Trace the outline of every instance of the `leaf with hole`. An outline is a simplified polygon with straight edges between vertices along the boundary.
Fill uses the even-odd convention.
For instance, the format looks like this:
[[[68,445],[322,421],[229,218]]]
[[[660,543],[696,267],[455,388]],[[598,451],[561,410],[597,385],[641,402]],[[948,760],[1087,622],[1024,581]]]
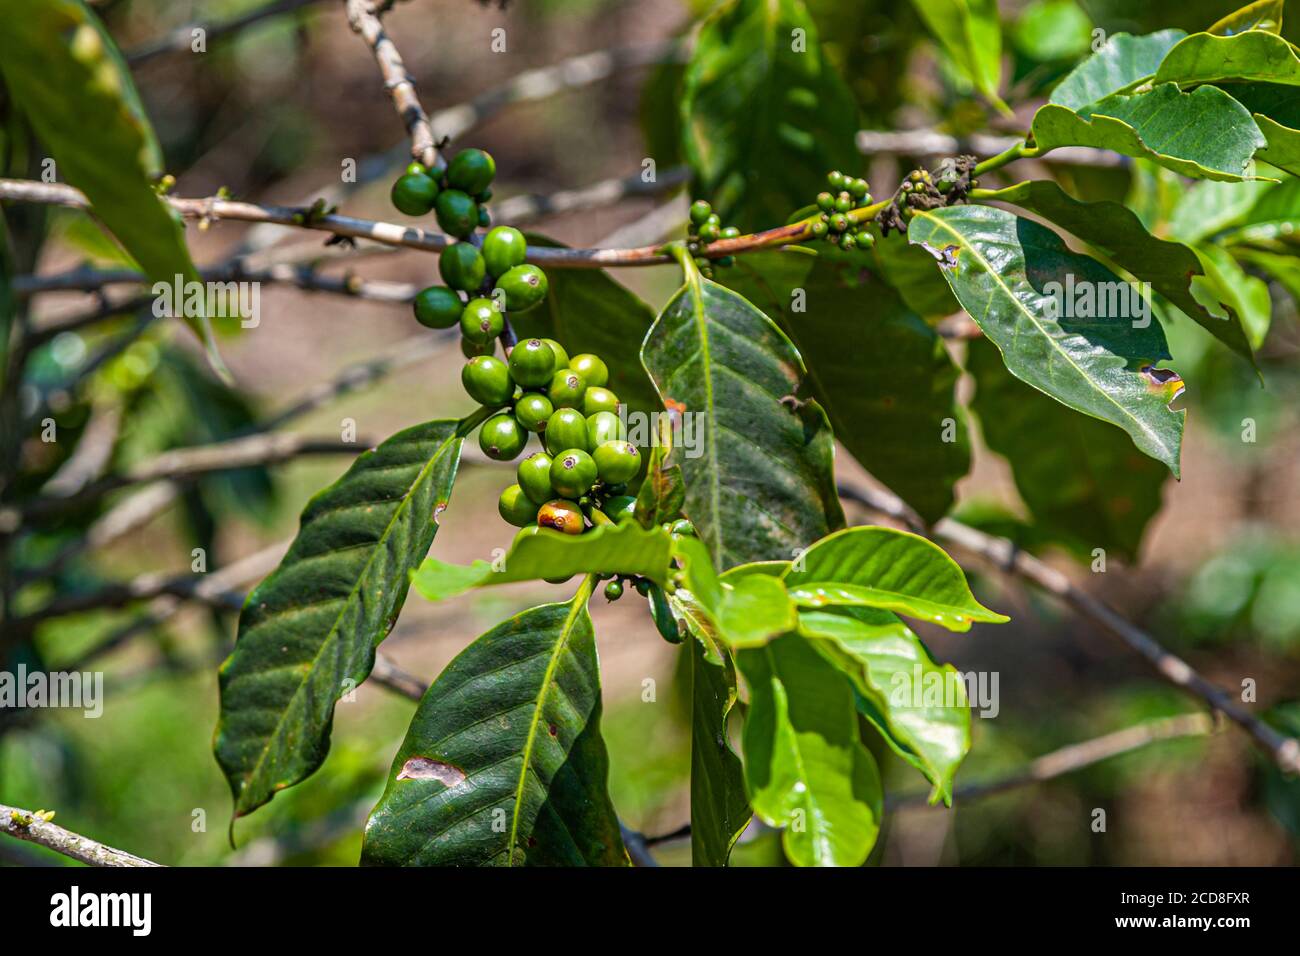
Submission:
[[[542,605],[510,618],[474,641],[447,666],[423,697],[390,770],[385,791],[366,824],[362,864],[396,866],[622,866],[628,862],[607,790],[608,756],[600,731],[601,695],[594,632],[586,606],[593,582],[587,579],[571,602]]]
[[[1157,368],[1155,363],[1170,356],[1161,325],[1143,310],[1134,290],[1097,261],[1070,251],[1052,230],[997,208],[969,206],[917,214],[909,226],[908,241],[927,246],[944,264],[945,276],[966,310],[998,349],[1012,374],[1065,405],[1123,428],[1143,452],[1164,463],[1177,477],[1185,411],[1172,411],[1168,404],[1182,392],[1182,381],[1173,371]]]

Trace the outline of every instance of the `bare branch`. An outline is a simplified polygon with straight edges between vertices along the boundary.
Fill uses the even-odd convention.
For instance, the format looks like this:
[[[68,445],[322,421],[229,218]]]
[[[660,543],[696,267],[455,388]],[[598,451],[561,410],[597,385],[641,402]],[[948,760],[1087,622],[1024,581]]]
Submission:
[[[370,446],[363,438],[353,442],[288,434],[255,434],[208,445],[171,450],[115,475],[104,478],[64,497],[47,496],[35,498],[0,511],[0,532],[13,531],[24,521],[63,511],[127,486],[165,479],[181,479],[211,472],[277,463],[304,455],[321,454],[357,454]]]
[[[34,812],[0,804],[0,831],[18,839],[43,846],[71,858],[92,866],[109,867],[155,867],[159,864],[87,838],[37,816]]]
[[[441,110],[433,115],[431,123],[437,137],[455,140],[505,107],[524,102],[539,101],[560,92],[600,82],[624,70],[667,62],[685,61],[687,46],[676,39],[591,52],[573,56],[546,67],[525,71],[498,87],[488,90],[468,102]]]
[[[975,799],[1050,780],[1143,748],[1157,742],[1211,734],[1215,728],[1215,720],[1207,714],[1195,713],[1151,720],[1099,737],[1066,746],[1037,758],[1020,770],[1002,778],[958,787],[953,791],[954,801]],[[886,809],[895,810],[929,805],[928,793],[886,797]]]
[[[369,46],[377,62],[387,90],[411,140],[411,156],[428,168],[434,168],[438,163],[437,143],[429,119],[416,94],[413,79],[407,70],[400,54],[382,26],[380,14],[386,5],[373,0],[345,0],[347,14],[351,27]]]
[[[862,130],[857,133],[856,142],[859,151],[867,155],[892,154],[929,158],[972,153],[991,156],[999,154],[1021,142],[1022,137],[1007,137],[977,133],[965,138],[958,138],[931,128],[899,131],[884,131]],[[1075,165],[1100,166],[1120,166],[1124,160],[1120,155],[1103,150],[1086,147],[1064,147],[1051,152],[1051,161]]]
[[[946,517],[928,531],[893,493],[865,488],[840,486],[840,496],[909,524],[914,530],[982,557],[1004,572],[1016,574],[1063,601],[1080,614],[1103,627],[1144,658],[1169,682],[1223,714],[1243,728],[1272,758],[1282,770],[1300,774],[1300,741],[1282,734],[1250,713],[1228,693],[1202,676],[1185,661],[1162,646],[1153,638],[1103,602],[1077,587],[1063,574],[1006,539],[993,536]]]
[[[318,0],[276,0],[229,20],[216,23],[195,21],[179,26],[161,38],[126,52],[124,56],[129,65],[135,66],[167,53],[190,51],[194,30],[203,29],[209,42],[236,32],[265,19],[293,12],[322,1]]]

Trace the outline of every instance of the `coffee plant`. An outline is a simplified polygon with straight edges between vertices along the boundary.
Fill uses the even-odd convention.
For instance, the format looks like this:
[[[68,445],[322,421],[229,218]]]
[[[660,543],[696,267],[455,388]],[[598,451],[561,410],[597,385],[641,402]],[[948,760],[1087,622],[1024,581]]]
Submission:
[[[9,179],[0,184],[11,235],[40,203],[89,208],[150,280],[197,279],[181,221],[246,220],[330,233],[334,245],[366,239],[430,252],[429,284],[410,297],[415,321],[433,337],[460,334],[463,391],[480,407],[464,418],[411,413],[410,425],[375,446],[306,504],[290,549],[242,602],[234,648],[220,668],[220,715],[213,745],[241,818],[307,778],[326,760],[336,703],[369,677],[408,597],[435,603],[510,582],[549,581],[558,598],[503,620],[465,647],[423,693],[364,832],[363,865],[624,865],[646,852],[611,803],[591,600],[642,601],[658,635],[680,648],[691,711],[690,845],[694,865],[722,866],[751,820],[781,831],[784,856],[795,865],[863,865],[878,841],[887,803],[877,758],[888,753],[915,769],[931,803],[953,804],[956,775],[971,746],[971,714],[957,668],[934,657],[912,624],[963,634],[1010,618],[976,599],[961,568],[936,540],[978,554],[989,533],[953,519],[954,486],[971,468],[966,419],[973,412],[989,448],[1007,458],[1039,538],[1090,561],[1134,558],[1167,476],[1179,477],[1186,411],[1172,407],[1185,389],[1165,328],[1197,326],[1246,370],[1255,368],[1273,315],[1268,284],[1300,296],[1291,221],[1300,216],[1300,52],[1281,35],[1282,3],[1258,1],[1198,32],[1095,33],[1055,54],[1035,81],[1003,77],[1002,25],[992,2],[917,2],[945,78],[965,104],[945,153],[905,148],[887,183],[853,143],[861,122],[853,86],[868,79],[854,17],[818,0],[726,0],[709,8],[655,76],[660,177],[679,156],[689,169],[689,195],[666,240],[632,248],[571,249],[493,218],[498,164],[485,149],[436,137],[380,19],[391,3],[344,3],[352,27],[371,48],[411,139],[410,162],[390,186],[396,226],[348,217],[326,199],[303,208],[175,197],[122,57],[90,7],[77,0],[0,0],[9,171],[54,157],[58,180]],[[6,376],[6,631],[21,640],[44,612],[24,590],[22,534],[86,491],[57,500],[16,454],[42,416],[14,404],[39,352],[11,281],[33,262],[10,240],[0,312],[12,328]],[[470,461],[504,464],[493,557],[461,565],[439,559],[434,536],[456,513],[453,491],[468,441]],[[1285,771],[1300,768],[1297,744],[1197,674],[1161,666],[1180,688],[1239,723]],[[188,360],[174,374],[232,396],[213,333],[240,318],[206,302],[182,315],[206,344],[211,372]],[[1051,178],[1062,155],[1133,173],[1131,197],[1096,198],[1084,176]],[[681,288],[654,309],[613,277],[641,265],[677,270]],[[1070,585],[1034,564],[1026,575],[1103,619]],[[848,524],[841,499],[887,513],[887,525]],[[873,491],[842,477],[860,466],[889,491]],[[1140,632],[1130,642],[1156,664],[1163,652]]]

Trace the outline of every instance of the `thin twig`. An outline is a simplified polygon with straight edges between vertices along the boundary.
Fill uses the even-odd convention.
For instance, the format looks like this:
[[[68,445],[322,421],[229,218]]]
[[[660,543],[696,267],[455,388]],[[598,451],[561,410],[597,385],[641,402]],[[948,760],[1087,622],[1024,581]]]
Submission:
[[[398,113],[406,127],[411,143],[411,156],[430,170],[439,164],[437,142],[428,117],[417,96],[413,80],[406,68],[403,59],[384,29],[380,19],[380,13],[385,5],[371,0],[345,0],[348,19],[352,28],[366,43],[373,53],[388,92]]]
[[[124,487],[166,479],[181,479],[211,472],[276,463],[306,455],[323,454],[357,454],[371,446],[364,438],[354,442],[290,434],[267,434],[251,435],[222,442],[168,451],[131,468],[88,485],[73,494],[61,497],[47,496],[33,498],[0,511],[0,531],[13,531],[24,521],[62,512]]]
[[[231,19],[215,23],[195,21],[179,26],[161,38],[128,51],[124,55],[128,64],[135,66],[167,53],[189,51],[192,46],[194,30],[202,29],[205,34],[205,41],[209,42],[240,31],[265,19],[294,12],[322,0],[276,0]]]
[[[1095,738],[1069,745],[1034,759],[1024,767],[1004,777],[962,786],[953,790],[954,802],[976,799],[1047,781],[1143,748],[1154,743],[1176,739],[1208,735],[1215,730],[1215,720],[1207,714],[1193,713],[1151,720]],[[885,800],[886,809],[891,810],[929,806],[929,793],[887,796]]]
[[[1246,710],[1229,693],[1203,677],[1185,661],[1166,649],[1148,634],[1107,605],[1076,586],[1062,573],[1021,549],[1010,540],[993,536],[949,518],[942,519],[928,531],[893,493],[862,487],[840,486],[840,496],[907,523],[916,531],[983,557],[1004,572],[1016,574],[1063,601],[1083,616],[1103,627],[1144,658],[1169,682],[1223,714],[1243,728],[1272,758],[1283,771],[1300,774],[1300,741],[1281,733]]]
[[[31,811],[0,804],[0,831],[18,839],[40,845],[88,865],[104,867],[154,867],[162,865],[82,836],[41,818]]]

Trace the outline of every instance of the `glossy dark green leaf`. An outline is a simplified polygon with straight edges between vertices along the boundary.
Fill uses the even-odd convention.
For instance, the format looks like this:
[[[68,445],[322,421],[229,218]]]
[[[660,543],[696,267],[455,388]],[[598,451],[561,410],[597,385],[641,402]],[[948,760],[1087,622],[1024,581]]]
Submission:
[[[457,565],[427,557],[412,578],[416,590],[430,601],[442,601],[478,587],[591,573],[637,575],[662,584],[666,583],[671,570],[672,536],[658,525],[647,530],[634,522],[625,521],[590,529],[581,535],[569,535],[549,529],[542,529],[517,541],[503,558],[496,562],[476,561],[469,565]]]
[[[672,431],[668,418],[662,417],[658,420],[659,431],[647,455],[646,473],[637,494],[635,513],[636,520],[645,527],[655,527],[678,517],[685,502],[685,484],[681,466],[672,462]]]
[[[680,460],[686,485],[686,512],[719,568],[748,561],[784,558],[844,523],[832,474],[833,438],[824,413],[816,402],[795,400],[804,371],[798,352],[770,319],[739,295],[700,276],[687,259],[687,281],[666,306],[643,343],[642,360],[658,388],[664,406],[689,417],[702,441],[695,453],[684,448]]]
[[[79,188],[88,197],[96,217],[112,232],[152,281],[173,285],[177,280],[198,281],[178,218],[165,206],[153,189],[153,179],[162,172],[162,154],[121,55],[96,15],[80,0],[0,0],[0,65],[12,102],[22,109],[39,138],[55,160],[58,180]],[[204,340],[216,367],[224,372],[215,354],[206,317],[187,317],[187,321]]]
[[[960,312],[961,308],[940,272],[934,259],[923,250],[904,242],[882,241],[875,244],[873,252],[877,267],[877,277],[890,285],[908,308],[926,320],[935,320]]]
[[[937,665],[917,636],[892,613],[872,608],[855,607],[820,610],[807,609],[800,612],[800,628],[815,648],[852,681],[858,695],[858,708],[897,753],[919,770],[933,785],[932,802],[940,799],[951,805],[953,779],[971,744],[971,722],[963,678],[953,665]]]
[[[411,572],[425,556],[436,534],[438,514],[446,507],[456,475],[463,438],[459,422],[443,420],[405,429],[361,456],[337,482],[314,497],[302,513],[300,530],[280,566],[251,592],[241,614],[235,648],[220,670],[221,712],[214,749],[233,791],[236,816],[247,814],[313,772],[326,757],[335,701],[365,679],[373,665],[375,648],[390,632],[405,599]]]
[[[1250,30],[1227,36],[1218,36],[1207,33],[1192,34],[1174,46],[1163,60],[1154,78],[1155,83],[1175,83],[1185,86],[1236,81],[1251,81],[1300,85],[1300,60],[1289,42],[1277,34],[1259,30]]]
[[[543,605],[514,616],[481,636],[453,660],[424,695],[391,768],[386,788],[366,826],[362,864],[416,866],[621,866],[628,862],[607,790],[608,758],[600,732],[601,696],[594,633],[586,605],[592,586],[588,579],[572,602]]]
[[[1172,29],[1141,36],[1134,36],[1121,32],[1110,35],[1101,48],[1078,65],[1054,88],[1049,101],[1072,110],[1077,110],[1128,88],[1153,75],[1168,51],[1187,35],[1183,30]]]
[[[1063,146],[1089,146],[1151,161],[1188,177],[1234,181],[1247,178],[1252,157],[1267,142],[1247,109],[1218,87],[1202,86],[1185,93],[1172,83],[1164,83],[1144,92],[1111,95],[1076,109],[1052,103],[1042,106],[1034,116],[1031,129],[1035,144],[1042,154]]]
[[[808,367],[808,382],[816,399],[826,408],[835,436],[873,476],[897,493],[928,521],[938,520],[952,504],[954,484],[970,469],[970,445],[954,391],[958,373],[938,334],[899,301],[898,296],[871,273],[851,262],[793,252],[771,252],[740,257],[724,280],[777,320],[794,341]],[[929,260],[930,279],[946,286],[933,259],[919,248],[912,251]]]
[[[825,184],[825,173],[834,167],[855,171],[860,161],[854,146],[857,113],[850,93],[821,50],[817,30],[801,0],[727,0],[704,22],[687,69],[681,103],[685,154],[696,175],[695,194],[711,201],[724,222],[748,231],[781,224],[790,211],[809,202]]]
[[[759,646],[797,627],[796,609],[780,576],[765,574],[748,574],[723,581],[722,599],[716,611],[717,628],[723,639],[733,648]]]
[[[732,749],[727,736],[727,719],[737,701],[736,673],[730,655],[724,655],[720,664],[711,662],[705,643],[690,639],[692,721],[691,738],[691,829],[692,863],[696,866],[725,866],[732,846],[753,815],[746,798],[743,765]]]
[[[1052,180],[1039,180],[1019,184],[1005,199],[1047,219],[1101,250],[1114,262],[1140,280],[1145,281],[1223,343],[1249,360],[1253,360],[1252,349],[1238,315],[1222,307],[1213,315],[1202,307],[1191,292],[1192,277],[1204,271],[1192,249],[1182,243],[1155,238],[1127,206],[1114,202],[1082,202],[1068,195]]]
[[[746,784],[753,811],[770,826],[783,827],[782,842],[789,861],[801,866],[859,866],[865,861],[878,835],[882,813],[882,787],[876,763],[859,739],[852,684],[801,635],[791,634],[756,649],[739,651],[736,662],[751,692],[743,734]]]
[[[803,553],[782,576],[791,599],[801,606],[816,608],[839,605],[872,607],[937,624],[953,631],[966,632],[974,622],[1003,623],[1010,619],[981,605],[971,593],[961,568],[937,544],[917,535],[886,527],[860,526],[833,533]]]
[[[996,0],[912,0],[915,10],[954,62],[978,90],[1002,111],[1009,112],[998,93],[1001,79],[1002,37]]]
[[[966,367],[977,382],[972,409],[980,421],[980,431],[988,447],[1008,460],[1019,494],[1032,514],[1037,528],[1088,559],[1097,546],[1130,561],[1135,559],[1146,527],[1161,505],[1161,491],[1169,472],[1159,463],[1141,454],[1121,432],[1091,417],[1078,414],[1009,375],[995,347],[984,341],[969,342]]]
[[[610,374],[608,386],[631,411],[648,412],[659,408],[653,387],[640,363],[639,347],[654,319],[654,313],[646,303],[602,269],[552,269],[547,272],[549,292],[541,306],[509,316],[519,337],[550,337],[560,342],[570,356],[586,353],[596,354],[606,362]],[[561,245],[540,235],[528,234],[528,243],[555,248]]]
[[[1168,405],[1182,390],[1182,382],[1172,371],[1155,368],[1155,363],[1170,356],[1161,326],[1150,315],[1140,316],[1129,286],[1094,259],[1071,252],[1054,232],[1040,225],[993,207],[965,206],[917,214],[909,226],[908,241],[925,245],[936,255],[957,298],[1000,352],[1013,375],[1070,407],[1123,428],[1141,451],[1166,464],[1177,477],[1185,411],[1172,411]],[[1072,289],[1080,293],[1091,290],[1098,317],[1080,317],[1083,307],[1069,294]],[[1100,301],[1108,289],[1128,308]]]

